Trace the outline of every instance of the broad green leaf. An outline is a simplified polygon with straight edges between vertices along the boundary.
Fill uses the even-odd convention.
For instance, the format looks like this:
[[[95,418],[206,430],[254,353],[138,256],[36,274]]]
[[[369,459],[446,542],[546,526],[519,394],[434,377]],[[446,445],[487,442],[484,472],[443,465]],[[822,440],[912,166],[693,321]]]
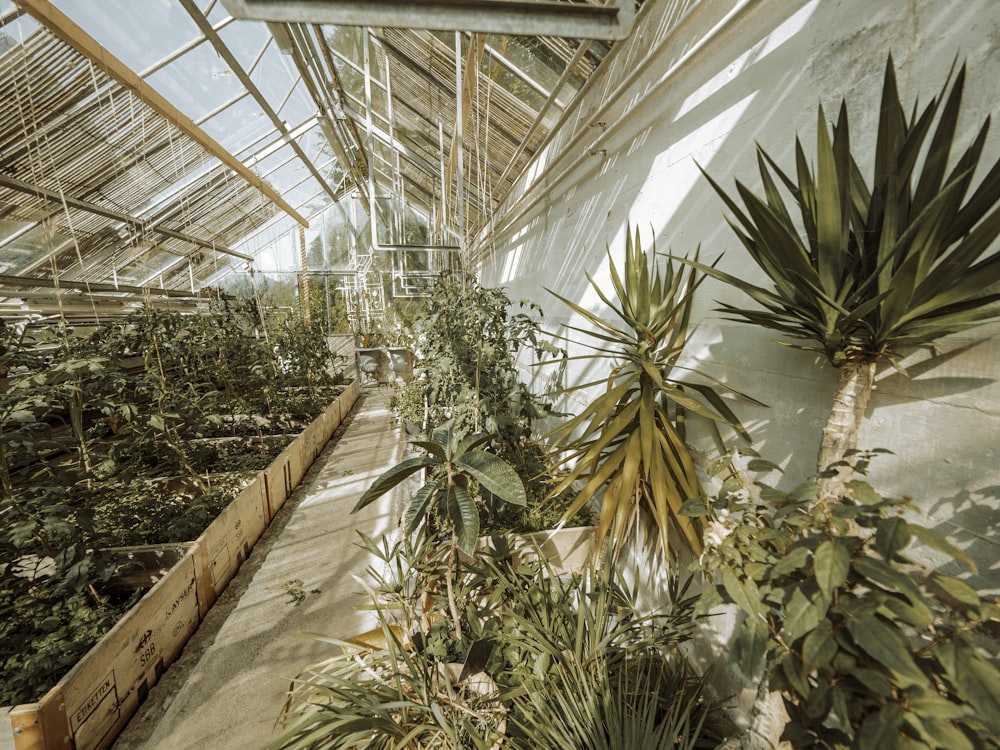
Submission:
[[[809,674],[830,663],[838,651],[837,644],[833,637],[832,626],[829,620],[824,617],[812,631],[808,633],[803,641],[802,650],[803,667],[805,674]]]
[[[932,747],[945,748],[949,750],[974,750],[975,746],[966,734],[952,723],[937,716],[931,715],[915,710],[906,713],[906,721],[919,729],[919,733],[927,744]]]
[[[432,480],[421,487],[412,497],[404,515],[405,529],[408,533],[414,532],[425,519],[428,509],[437,498],[438,493],[443,489],[443,480]]]
[[[997,718],[1000,714],[1000,673],[997,668],[966,641],[955,637],[939,641],[934,647],[932,653],[943,667],[948,680],[956,694],[969,703],[981,718],[997,727],[1000,722]]]
[[[448,515],[454,526],[454,530],[458,540],[458,546],[461,551],[469,555],[474,554],[479,534],[479,513],[475,501],[463,487],[453,485],[448,489],[447,496]]]
[[[868,715],[864,720],[858,734],[858,746],[861,747],[881,750],[899,747],[899,738],[901,726],[903,722],[903,712],[898,703],[890,702],[883,705],[881,709]]]
[[[909,710],[922,717],[932,717],[942,720],[952,720],[972,717],[972,710],[970,706],[961,704],[947,698],[935,690],[920,688],[914,688],[907,691],[907,705]]]
[[[913,524],[908,527],[912,535],[920,542],[930,548],[948,555],[956,560],[965,564],[973,574],[977,573],[977,568],[973,560],[963,551],[941,535],[925,527]]]
[[[800,571],[805,569],[809,559],[809,549],[803,546],[800,546],[793,549],[787,554],[781,557],[772,567],[769,574],[770,580],[776,580],[782,576],[796,571]]]
[[[456,459],[453,466],[476,478],[484,488],[506,502],[517,505],[525,505],[527,501],[526,493],[522,481],[513,467],[501,458],[485,451],[473,450]]]
[[[420,456],[407,459],[388,470],[378,477],[375,481],[363,494],[351,512],[356,512],[377,499],[415,473],[429,467],[436,466],[438,462],[426,457]]]
[[[814,564],[815,576],[821,590],[828,595],[845,583],[850,570],[851,561],[848,550],[835,540],[827,540],[818,546],[814,554]]]
[[[812,692],[809,683],[802,673],[799,661],[793,652],[788,652],[783,655],[779,662],[779,668],[790,686],[801,696],[807,696]]]
[[[782,636],[786,643],[792,643],[814,629],[825,618],[829,604],[828,600],[817,592],[811,597],[807,596],[800,587],[796,587],[785,604],[785,617],[782,628]]]
[[[686,500],[678,510],[678,515],[693,516],[698,517],[711,515],[711,511],[705,499],[699,495]]]
[[[918,613],[920,618],[927,623],[933,622],[933,615],[924,596],[915,582],[907,575],[894,568],[888,563],[875,557],[859,556],[852,561],[853,568],[859,575],[889,592],[903,594]]]
[[[939,587],[946,594],[960,603],[973,607],[979,607],[982,601],[977,591],[961,580],[954,577],[941,574],[933,574],[930,580]]]
[[[886,624],[876,617],[869,615],[862,615],[847,619],[847,629],[857,645],[877,662],[883,665],[894,673],[900,685],[904,686],[917,685],[922,686],[928,683],[927,678],[915,663],[906,640],[902,633]]]
[[[892,696],[894,690],[893,686],[882,672],[872,669],[861,667],[851,667],[844,671],[865,686],[863,687],[873,694],[884,698],[888,698]]]
[[[741,663],[749,670],[754,670],[761,662],[766,654],[769,637],[768,625],[761,617],[747,616],[741,624],[739,634],[741,652]]]
[[[722,584],[730,599],[740,607],[750,617],[755,617],[762,613],[759,590],[755,582],[751,579],[740,580],[731,569],[727,568],[722,571]]]
[[[880,520],[877,528],[875,540],[875,547],[885,560],[891,561],[895,555],[909,544],[910,538],[909,526],[903,518],[896,516]]]

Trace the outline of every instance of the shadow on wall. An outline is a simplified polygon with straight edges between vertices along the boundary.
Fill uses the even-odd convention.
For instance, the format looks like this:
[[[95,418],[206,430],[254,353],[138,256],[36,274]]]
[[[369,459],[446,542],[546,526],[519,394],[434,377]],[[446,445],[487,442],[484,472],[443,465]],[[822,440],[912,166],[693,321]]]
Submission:
[[[736,177],[756,188],[753,143],[758,140],[786,170],[793,166],[794,135],[801,134],[807,154],[811,152],[817,104],[821,99],[829,115],[846,96],[852,119],[852,137],[863,171],[875,137],[876,108],[886,53],[892,47],[904,104],[940,88],[956,54],[968,59],[971,75],[957,141],[964,144],[1000,95],[1000,76],[988,74],[998,65],[991,53],[1000,34],[1000,6],[985,0],[963,5],[918,0],[904,10],[852,0],[836,3],[763,0],[755,3],[705,2],[694,5],[673,32],[668,21],[688,4],[666,2],[646,5],[632,50],[616,81],[595,83],[572,138],[570,151],[546,154],[549,169],[520,200],[506,207],[509,218],[495,241],[509,252],[484,264],[484,281],[506,285],[512,296],[532,299],[544,306],[548,328],[568,323],[568,311],[542,289],[547,285],[590,310],[604,307],[585,279],[588,270],[601,285],[607,280],[607,243],[620,262],[626,221],[639,228],[644,241],[652,235],[659,250],[688,254],[700,243],[708,261],[725,252],[720,267],[741,277],[763,279],[724,220],[724,206],[697,170],[696,161],[729,189]],[[770,459],[787,466],[786,477],[796,482],[812,471],[822,423],[830,408],[837,372],[816,357],[771,343],[772,333],[720,321],[715,300],[744,303],[740,293],[709,280],[701,289],[696,312],[703,317],[688,354],[705,371],[772,405],[767,411],[738,403],[736,412],[751,425],[757,448]],[[893,380],[885,380],[871,402],[876,412],[910,398],[911,406],[961,391],[980,398],[996,368],[977,351],[953,355],[970,374],[938,374],[898,391]],[[966,427],[969,414],[952,411],[947,418],[961,425],[942,445],[933,434],[916,434],[897,421],[867,424],[863,445],[905,452],[978,451],[978,436]],[[570,371],[569,380],[578,382],[598,375]],[[993,132],[986,153],[1000,142]]]
[[[986,597],[1000,595],[1000,553],[1000,541],[990,532],[1000,526],[1000,485],[991,485],[972,490],[964,490],[950,497],[939,499],[930,506],[925,518],[917,518],[914,522],[931,527],[940,534],[947,537],[979,565],[977,573],[968,576],[968,569],[960,563],[950,562],[940,567],[940,572],[960,577]]]

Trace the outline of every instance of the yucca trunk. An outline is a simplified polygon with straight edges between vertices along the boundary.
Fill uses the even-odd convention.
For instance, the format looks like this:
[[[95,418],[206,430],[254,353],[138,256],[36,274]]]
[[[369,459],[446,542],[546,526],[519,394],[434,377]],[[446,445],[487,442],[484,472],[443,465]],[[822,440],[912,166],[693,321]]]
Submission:
[[[850,362],[839,368],[840,378],[830,415],[824,427],[817,462],[817,469],[821,474],[834,463],[843,460],[848,452],[857,447],[859,428],[865,413],[870,396],[874,388],[874,380],[877,366],[875,361]],[[820,483],[821,491],[824,496],[838,493],[846,482],[851,479],[853,472],[846,467],[840,467],[834,476],[821,479]]]

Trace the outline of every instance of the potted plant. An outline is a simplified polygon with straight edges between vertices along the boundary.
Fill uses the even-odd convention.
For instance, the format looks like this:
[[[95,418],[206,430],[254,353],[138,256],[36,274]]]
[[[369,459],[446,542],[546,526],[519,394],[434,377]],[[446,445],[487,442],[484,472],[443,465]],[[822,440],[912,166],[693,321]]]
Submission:
[[[441,524],[449,533],[450,539],[445,578],[454,629],[459,633],[462,627],[452,585],[455,569],[459,562],[458,551],[472,556],[476,548],[480,527],[478,500],[484,490],[505,502],[523,506],[527,501],[523,483],[514,469],[500,457],[480,448],[492,440],[492,436],[486,433],[462,434],[450,420],[443,427],[436,429],[430,440],[415,440],[411,443],[424,454],[406,459],[382,474],[362,495],[352,512],[362,509],[418,471],[424,474],[425,482],[414,495],[405,512],[404,533],[412,534],[422,526],[432,527],[429,533],[434,533],[436,524]]]

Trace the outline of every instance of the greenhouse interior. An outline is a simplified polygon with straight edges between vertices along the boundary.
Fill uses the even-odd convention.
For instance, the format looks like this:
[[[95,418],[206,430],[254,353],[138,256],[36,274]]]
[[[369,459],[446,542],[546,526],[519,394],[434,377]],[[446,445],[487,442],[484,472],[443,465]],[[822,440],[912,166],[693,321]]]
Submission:
[[[0,717],[0,750],[376,749],[1000,748],[1000,133],[989,125],[1000,101],[1000,2],[973,0],[0,0]]]

